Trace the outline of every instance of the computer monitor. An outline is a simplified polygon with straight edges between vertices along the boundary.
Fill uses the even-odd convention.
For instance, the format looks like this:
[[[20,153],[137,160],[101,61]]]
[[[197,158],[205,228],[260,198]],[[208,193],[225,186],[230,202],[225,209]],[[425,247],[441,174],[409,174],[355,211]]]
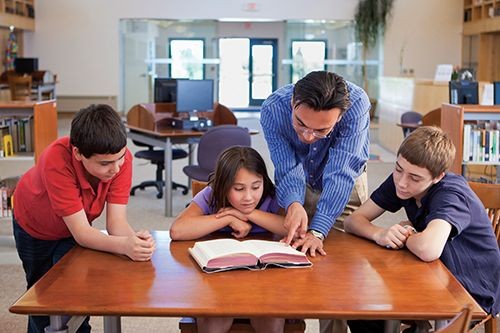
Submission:
[[[154,103],[176,103],[176,98],[177,80],[169,78],[155,78],[154,85]]]
[[[179,80],[177,83],[177,88],[176,93],[177,97],[176,102],[176,106],[177,112],[188,112],[192,115],[199,111],[213,111],[214,95],[213,97],[214,89],[214,84],[213,80]]]
[[[16,73],[21,74],[30,74],[36,71],[38,71],[38,58],[15,58],[14,63],[14,68]]]
[[[496,81],[492,84],[494,84],[494,105],[500,105],[500,81]]]
[[[459,81],[449,81],[449,100],[451,104],[478,104],[478,81],[471,81],[461,80]]]

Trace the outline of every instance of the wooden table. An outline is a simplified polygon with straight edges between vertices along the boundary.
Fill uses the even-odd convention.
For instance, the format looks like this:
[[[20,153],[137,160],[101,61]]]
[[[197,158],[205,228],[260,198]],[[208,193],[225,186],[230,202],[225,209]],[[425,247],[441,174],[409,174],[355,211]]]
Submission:
[[[325,242],[325,249],[328,255],[312,258],[313,266],[309,268],[293,269],[271,268],[261,271],[240,270],[209,274],[202,272],[187,250],[195,242],[191,241],[171,242],[167,231],[158,231],[153,233],[158,247],[151,262],[134,262],[124,257],[77,247],[68,254],[9,308],[11,312],[21,314],[42,314],[51,315],[51,327],[59,330],[64,323],[61,314],[74,316],[89,315],[105,316],[106,332],[120,332],[119,316],[163,316],[167,317],[198,316],[219,316],[244,317],[261,316],[295,318],[384,319],[450,319],[466,304],[473,304],[473,318],[482,318],[486,315],[440,261],[425,263],[406,250],[395,251],[382,248],[373,243],[355,236],[333,230]]]

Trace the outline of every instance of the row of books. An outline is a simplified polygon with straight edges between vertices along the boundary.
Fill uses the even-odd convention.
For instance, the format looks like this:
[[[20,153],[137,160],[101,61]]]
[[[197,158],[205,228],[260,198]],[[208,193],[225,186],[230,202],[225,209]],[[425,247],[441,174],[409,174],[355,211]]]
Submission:
[[[0,181],[0,218],[12,217],[13,203],[13,193],[18,181],[19,177],[14,177],[12,178],[7,178]]]
[[[488,121],[486,122],[479,122],[474,124],[468,123],[464,124],[463,143],[463,162],[485,162],[496,163],[500,162],[500,121]]]
[[[9,188],[5,187],[0,187],[0,218],[11,217],[12,217],[12,198],[11,191]]]
[[[17,117],[0,118],[0,148],[3,152],[3,156],[7,157],[11,155],[11,151],[14,154],[21,152],[33,152],[34,148],[33,136],[34,125],[33,116],[20,118]]]

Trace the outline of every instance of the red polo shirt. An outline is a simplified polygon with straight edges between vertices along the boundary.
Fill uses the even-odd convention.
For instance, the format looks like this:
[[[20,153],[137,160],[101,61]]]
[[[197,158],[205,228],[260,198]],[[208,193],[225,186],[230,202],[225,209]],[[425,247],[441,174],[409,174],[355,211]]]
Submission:
[[[127,204],[131,187],[132,169],[132,155],[127,148],[124,163],[114,178],[107,182],[99,182],[96,193],[87,179],[85,169],[82,163],[74,158],[69,137],[64,137],[57,140],[44,150],[39,159],[37,164],[24,174],[16,187],[14,198],[14,211],[17,222],[22,228],[34,238],[46,240],[55,240],[70,237],[71,234],[62,217],[71,215],[83,209],[86,213],[89,223],[101,215],[106,203]]]

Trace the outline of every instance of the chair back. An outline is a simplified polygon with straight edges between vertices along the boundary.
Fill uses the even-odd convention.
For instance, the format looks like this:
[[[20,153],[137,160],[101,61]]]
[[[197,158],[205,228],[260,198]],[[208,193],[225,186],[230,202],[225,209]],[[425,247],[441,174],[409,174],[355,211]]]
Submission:
[[[493,230],[497,239],[497,241],[500,245],[500,184],[493,184],[473,182],[469,182],[469,185],[479,198],[485,207],[487,211],[489,217],[492,223]]]
[[[8,77],[9,87],[11,95],[11,100],[31,100],[32,78],[31,76],[22,76],[12,75]]]
[[[467,306],[459,313],[443,328],[435,331],[435,333],[464,333],[468,332],[472,314],[471,306]]]
[[[193,179],[191,181],[192,195],[193,197],[207,186],[209,184],[206,182],[200,181]]]
[[[199,165],[186,166],[183,170],[188,177],[203,181],[208,181],[209,176],[215,169],[216,163],[221,152],[230,147],[235,146],[251,146],[251,139],[248,129],[233,125],[221,125],[209,129],[200,139],[198,146],[197,161]]]
[[[400,120],[402,125],[403,133],[404,137],[408,136],[415,128],[422,125],[422,116],[420,113],[413,111],[410,111],[403,113]],[[409,125],[410,126],[405,126],[405,125]]]

